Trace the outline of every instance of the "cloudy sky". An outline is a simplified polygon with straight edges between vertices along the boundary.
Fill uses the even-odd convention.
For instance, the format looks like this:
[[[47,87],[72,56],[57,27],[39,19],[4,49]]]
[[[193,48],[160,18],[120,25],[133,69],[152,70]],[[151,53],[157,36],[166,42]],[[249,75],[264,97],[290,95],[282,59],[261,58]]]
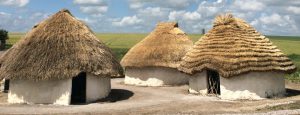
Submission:
[[[4,28],[12,32],[27,32],[34,25],[40,21],[50,16],[63,8],[69,9],[77,18],[86,22],[95,32],[110,33],[146,33],[151,31],[155,26],[157,22],[166,21],[175,21],[179,22],[179,26],[187,33],[201,33],[201,28],[209,29],[211,28],[214,17],[219,14],[229,12],[245,20],[262,33],[268,35],[300,35],[300,0],[0,0],[0,28]]]

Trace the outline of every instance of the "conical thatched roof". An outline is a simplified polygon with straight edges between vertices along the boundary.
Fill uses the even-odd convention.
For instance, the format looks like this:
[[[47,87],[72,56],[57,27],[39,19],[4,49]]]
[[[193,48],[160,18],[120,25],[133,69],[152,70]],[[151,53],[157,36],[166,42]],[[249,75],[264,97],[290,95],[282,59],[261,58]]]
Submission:
[[[147,37],[130,49],[126,55],[123,58],[121,62],[122,66],[127,67],[136,67],[157,66],[166,67],[177,68],[179,65],[182,58],[191,47],[192,47],[193,43],[184,32],[179,29],[177,23],[169,22],[165,23],[159,23],[153,32],[150,33]]]
[[[93,73],[94,75],[115,77],[123,75],[123,70],[117,60],[113,55],[111,51],[105,44],[98,40],[91,30],[82,22],[74,18],[68,10],[62,10],[37,25],[29,32],[25,36],[3,55],[0,61],[1,65],[0,70],[0,78],[17,79],[43,80],[56,79],[64,79],[71,78],[77,75],[81,72]]]
[[[191,74],[202,71],[206,69],[210,69],[217,70],[221,76],[225,77],[229,77],[245,73],[252,71],[278,71],[288,73],[294,72],[296,69],[291,60],[285,55],[264,36],[259,33],[252,27],[244,21],[240,19],[233,17],[230,13],[225,15],[221,15],[216,18],[212,29],[199,40],[195,44],[193,48],[187,53],[183,59],[183,61],[178,69],[184,72]]]

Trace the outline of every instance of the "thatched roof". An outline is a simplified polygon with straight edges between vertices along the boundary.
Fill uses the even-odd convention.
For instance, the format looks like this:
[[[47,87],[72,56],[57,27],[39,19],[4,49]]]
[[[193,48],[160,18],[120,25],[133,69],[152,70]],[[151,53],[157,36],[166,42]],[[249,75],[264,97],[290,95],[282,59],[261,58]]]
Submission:
[[[191,50],[186,54],[178,70],[191,74],[202,71],[206,69],[210,69],[218,71],[221,76],[226,77],[230,77],[249,72],[254,71],[276,71],[288,73],[294,72],[296,68],[292,61],[275,46],[264,36],[258,32],[252,27],[244,21],[240,19],[234,17],[230,14],[224,14],[226,15],[221,15],[216,18],[212,29],[199,40],[195,44]]]
[[[111,50],[101,42],[85,24],[74,18],[68,10],[62,10],[37,25],[18,42],[3,55],[0,60],[1,65],[0,70],[0,78],[17,79],[43,80],[56,79],[64,79],[71,78],[77,75],[81,72],[91,73],[95,75],[116,77],[123,76],[123,72],[122,68],[115,57],[113,55]]]
[[[182,58],[191,47],[192,47],[193,43],[189,38],[183,31],[178,28],[178,24],[173,22],[167,22],[163,23],[159,23],[156,27],[155,30],[150,33],[147,37],[130,49],[126,55],[125,55],[121,61],[121,65],[124,67],[136,67],[157,66],[175,68],[177,68],[179,65]]]

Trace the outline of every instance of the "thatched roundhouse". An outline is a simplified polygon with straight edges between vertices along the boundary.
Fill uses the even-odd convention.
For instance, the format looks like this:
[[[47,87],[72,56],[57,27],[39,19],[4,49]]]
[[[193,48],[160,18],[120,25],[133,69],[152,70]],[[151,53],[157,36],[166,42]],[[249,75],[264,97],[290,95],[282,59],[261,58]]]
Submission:
[[[83,23],[73,17],[69,11],[64,9],[38,24],[2,56],[0,61],[1,65],[0,70],[0,79],[10,79],[10,87],[8,97],[8,103],[24,103],[47,104],[54,104],[67,105],[74,102],[84,103],[94,101],[106,97],[109,93],[111,89],[110,82],[110,77],[117,77],[123,75],[123,71],[121,66],[113,55],[110,49],[105,44],[98,40],[91,30]]]
[[[150,33],[147,37],[130,49],[126,55],[125,55],[121,61],[121,65],[125,68],[125,84],[128,84],[140,86],[156,86],[179,85],[186,84],[188,81],[188,77],[184,73],[180,73],[176,68],[179,66],[180,62],[187,51],[191,48],[193,43],[184,32],[179,29],[177,23],[169,22],[159,23],[153,32]]]
[[[190,93],[213,94],[218,94],[223,99],[259,99],[269,97],[285,95],[285,90],[284,73],[293,73],[296,69],[291,60],[285,55],[265,37],[244,21],[233,17],[230,13],[216,17],[213,28],[198,41],[195,44],[191,50],[185,55],[181,64],[180,65],[179,70],[192,75],[189,82],[190,90],[189,88]]]

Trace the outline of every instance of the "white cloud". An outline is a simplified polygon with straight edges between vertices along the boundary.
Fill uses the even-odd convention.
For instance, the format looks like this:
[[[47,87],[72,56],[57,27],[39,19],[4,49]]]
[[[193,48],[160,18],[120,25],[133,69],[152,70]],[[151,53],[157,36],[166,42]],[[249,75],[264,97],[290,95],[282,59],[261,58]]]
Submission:
[[[140,28],[144,28],[142,29],[137,29],[137,31],[147,32],[152,30],[158,22],[163,22],[168,21],[168,17],[170,10],[171,9],[159,7],[146,7],[148,8],[136,9],[136,16],[142,20],[144,20],[142,21],[147,23],[142,23],[138,25],[142,27],[138,27]]]
[[[76,4],[83,5],[106,5],[106,2],[102,0],[74,0],[75,5]]]
[[[285,22],[279,14],[275,13],[269,16],[263,16],[258,19],[264,24],[279,24],[277,25],[284,23],[285,23]]]
[[[194,11],[195,12],[179,11],[172,11],[172,13],[171,11],[169,15],[168,18],[169,16],[169,21],[175,21],[179,22],[180,29],[181,27],[182,29],[183,30],[187,32],[199,33],[201,29],[205,28],[207,27],[203,25],[207,22],[206,19],[202,19],[200,14],[198,12]]]
[[[107,12],[108,8],[107,6],[84,6],[80,7],[80,10],[84,13],[94,14],[99,13],[103,13]]]
[[[188,33],[201,33],[201,29],[204,28],[207,30],[211,28],[214,19],[218,14],[222,14],[226,12],[231,12],[236,17],[244,19],[256,28],[256,29],[264,34],[281,35],[300,35],[300,11],[300,0],[162,0],[128,0],[128,6],[130,9],[125,16],[120,17],[120,14],[116,14],[108,15],[107,13],[114,4],[110,4],[111,0],[73,0],[72,2],[78,7],[82,14],[80,19],[86,22],[97,32],[150,32],[158,22],[167,21],[178,21],[181,29]],[[47,16],[38,12],[36,13],[28,8],[22,6],[26,6],[30,0],[0,0],[0,5],[15,6],[10,8],[17,10],[0,10],[0,26],[6,28],[11,31],[16,31],[27,30],[32,27],[33,24]],[[117,8],[111,10],[123,10],[123,8]],[[16,8],[18,7],[24,7],[22,8]]]
[[[0,12],[0,16],[11,16],[11,14],[4,12]]]
[[[208,15],[212,15],[217,13],[218,12],[220,8],[214,7],[203,7],[203,5],[199,5],[198,9],[196,10],[199,12],[204,13]]]
[[[233,6],[242,9],[240,10],[251,11],[260,11],[264,9],[265,7],[265,6],[262,2],[255,0],[235,0],[233,4]]]
[[[169,17],[169,20],[175,21],[176,20],[182,16],[185,12],[186,11],[174,11],[170,12],[170,13],[168,17]]]
[[[159,7],[148,7],[145,9],[138,10],[138,14],[142,14],[144,16],[148,15],[153,16],[157,16],[162,17],[167,14],[166,11],[167,10]]]
[[[265,3],[265,6],[277,6],[275,7],[282,6],[289,6],[293,5],[298,6],[300,5],[300,0],[260,0],[260,3],[261,1],[264,5]]]
[[[201,15],[197,12],[186,12],[185,14],[184,12],[183,19],[189,21],[187,20],[192,20],[192,21],[201,19]]]
[[[163,0],[165,1],[159,0],[131,0],[129,1],[130,7],[130,8],[137,9],[137,8],[141,8],[147,4],[151,4],[152,5],[161,7],[166,8],[178,9],[182,9],[187,7],[194,3],[195,3],[199,0]]]
[[[210,20],[214,19],[215,16],[221,13],[226,12],[225,6],[226,2],[226,0],[217,0],[219,1],[212,2],[204,1],[199,4],[197,10],[198,13],[201,14],[202,17],[206,20]]]
[[[142,1],[138,0],[130,0],[129,3],[129,7],[133,9],[136,9],[141,8],[145,5],[144,4]]]
[[[28,4],[29,2],[29,0],[0,0],[0,5],[11,6],[23,7],[24,6]]]
[[[259,22],[258,21],[257,19],[256,19],[252,21],[251,20],[250,25],[255,26],[257,26]]]
[[[99,17],[104,16],[102,15],[108,11],[108,6],[106,1],[102,0],[74,0],[74,3],[79,5],[80,9],[81,12],[86,13],[94,17]]]
[[[38,18],[43,19],[44,19],[50,16],[51,15],[47,13],[35,12],[31,14],[29,18],[31,20],[40,19]]]
[[[192,0],[164,0],[164,2],[163,2],[160,0],[156,0],[156,3],[159,4],[163,5],[164,6],[168,6],[172,8],[183,8],[187,7],[193,3],[194,2],[196,1]]]
[[[280,35],[284,34],[295,35],[300,34],[299,29],[299,28],[297,25],[295,20],[293,19],[288,15],[281,15],[277,13],[273,13],[273,14],[266,15],[268,14],[263,14],[257,19],[253,20],[250,24],[254,26],[259,29],[262,33],[267,34]]]
[[[193,21],[201,19],[201,15],[197,12],[193,12],[179,11],[173,11],[171,12],[170,12],[169,16],[169,20],[175,21],[178,20],[189,21]]]
[[[129,26],[139,24],[143,22],[144,21],[140,19],[135,15],[133,16],[129,17],[131,16],[124,17],[119,21],[112,22],[113,25],[116,26]]]
[[[97,22],[97,20],[91,19],[87,17],[83,18],[77,17],[77,19],[82,21],[88,24],[96,24]]]
[[[293,14],[300,14],[300,7],[290,6],[285,10],[295,13]]]
[[[130,4],[130,8],[135,9],[137,9],[143,7],[143,4],[141,3],[132,3],[134,4]]]
[[[31,13],[25,12],[28,16],[20,14],[19,13],[13,14],[5,12],[0,12],[0,20],[1,18],[0,24],[0,28],[2,28],[8,30],[10,32],[20,32],[29,31],[33,26],[49,16],[49,14],[48,13],[38,12],[29,12]],[[24,13],[23,11],[22,13]]]

